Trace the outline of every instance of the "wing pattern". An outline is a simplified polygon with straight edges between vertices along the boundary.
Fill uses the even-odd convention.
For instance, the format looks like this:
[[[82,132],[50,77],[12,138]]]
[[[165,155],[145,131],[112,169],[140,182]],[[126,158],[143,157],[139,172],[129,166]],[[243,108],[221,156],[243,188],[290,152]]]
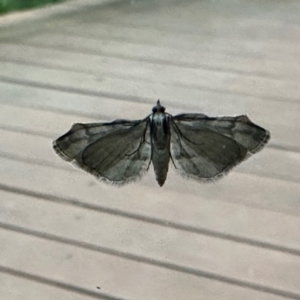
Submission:
[[[269,132],[251,122],[247,116],[227,117],[211,118],[201,114],[181,114],[173,117],[171,124],[171,133],[172,137],[171,150],[177,172],[184,177],[191,178],[204,182],[217,179],[226,174],[229,170],[252,154],[261,150],[268,141],[270,137]]]
[[[147,119],[134,121],[121,120],[117,120],[111,123],[74,124],[69,132],[57,139],[53,144],[54,150],[64,159],[72,162],[79,167],[89,172],[101,180],[107,182],[120,185],[137,180],[145,172],[149,165],[151,157],[151,148],[149,142],[149,118],[145,118]]]

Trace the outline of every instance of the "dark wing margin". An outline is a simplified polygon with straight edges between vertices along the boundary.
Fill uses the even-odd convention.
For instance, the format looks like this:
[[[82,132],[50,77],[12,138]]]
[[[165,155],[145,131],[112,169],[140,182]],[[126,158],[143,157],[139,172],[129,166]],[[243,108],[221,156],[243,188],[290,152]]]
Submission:
[[[109,123],[74,124],[70,131],[53,142],[53,147],[57,154],[65,160],[73,163],[77,166],[92,174],[102,181],[118,185],[122,185],[139,179],[146,171],[151,159],[151,148],[149,142],[150,129],[149,128],[149,117],[145,118],[147,119],[134,121],[119,120]]]
[[[257,152],[263,148],[269,140],[270,136],[269,132],[250,121],[248,117],[244,115],[235,117],[223,117],[211,118],[201,114],[181,114],[173,117],[171,123],[171,150],[177,172],[184,177],[192,178],[204,182],[215,180],[225,175],[228,171],[251,155]]]

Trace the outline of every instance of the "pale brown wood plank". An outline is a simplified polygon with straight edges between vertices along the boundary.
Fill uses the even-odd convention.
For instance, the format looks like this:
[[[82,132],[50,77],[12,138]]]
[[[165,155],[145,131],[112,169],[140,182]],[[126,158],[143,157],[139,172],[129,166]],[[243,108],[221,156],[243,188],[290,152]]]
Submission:
[[[32,236],[4,230],[0,229],[1,240],[5,242],[5,246],[1,249],[1,253],[7,257],[4,265],[34,274],[38,276],[44,276],[46,268],[50,278],[61,282],[73,284],[76,282],[79,287],[89,289],[95,289],[95,287],[100,285],[102,291],[116,297],[131,299],[176,299],[176,297],[184,298],[187,294],[190,299],[199,299],[199,297],[212,297],[215,299],[231,299],[236,297],[250,300],[254,298],[259,299],[284,299],[285,297],[260,292],[232,285],[225,284],[217,281],[165,269],[138,262],[134,262],[130,260],[72,246],[42,239]],[[22,244],[22,256],[19,255],[19,248]]]
[[[296,81],[296,77],[300,75],[299,68],[291,61],[287,61],[287,56],[294,54],[290,49],[299,54],[300,47],[292,45],[288,48],[289,52],[285,53],[275,47],[269,46],[269,49],[264,50],[264,43],[261,45],[249,45],[242,57],[236,53],[225,52],[219,45],[218,49],[214,44],[214,49],[207,49],[209,42],[208,40],[204,49],[195,49],[188,51],[178,48],[166,48],[147,44],[143,45],[122,41],[111,40],[107,37],[106,39],[80,37],[68,34],[66,39],[66,33],[59,33],[55,32],[36,36],[28,38],[25,43],[30,46],[45,47],[55,49],[63,49],[68,52],[74,52],[89,53],[100,56],[145,62],[158,63],[165,65],[171,65],[190,68],[194,68],[223,72],[235,73],[249,76],[254,75],[264,82],[264,78],[279,79],[284,78],[285,80]],[[277,57],[272,59],[269,58],[269,51],[285,55],[280,58]],[[230,43],[230,49],[237,46],[240,54],[243,43],[233,45],[226,40],[227,48]],[[253,53],[249,53],[248,48],[252,49]],[[201,44],[203,47],[203,40]]]
[[[300,256],[296,257],[292,255],[270,250],[196,234],[197,233],[179,231],[173,228],[163,227],[127,218],[122,218],[104,213],[83,210],[79,207],[62,206],[55,203],[48,203],[45,212],[45,203],[29,197],[20,197],[19,195],[2,193],[2,197],[6,199],[1,202],[1,210],[6,211],[7,217],[1,220],[13,225],[23,225],[27,229],[31,229],[87,243],[114,250],[123,253],[128,253],[138,257],[146,257],[155,261],[160,261],[175,265],[181,265],[187,268],[196,269],[247,282],[251,282],[300,294],[299,281]],[[236,264],[231,265],[234,259]]]
[[[169,65],[163,65],[142,61],[134,61],[118,58],[102,57],[98,55],[75,53],[52,49],[42,49],[31,46],[20,46],[21,50],[16,45],[4,44],[1,58],[6,59],[9,57],[17,59],[21,53],[24,61],[23,53],[27,53],[25,61],[31,58],[36,62],[38,56],[41,62],[51,60],[52,64],[56,61],[58,65],[64,66],[68,65],[80,69],[80,65],[83,64],[85,69],[93,67],[97,64],[97,69],[93,71],[92,75],[81,75],[80,85],[85,84],[81,87],[91,86],[104,88],[106,82],[103,77],[104,73],[138,77],[146,80],[158,82],[162,84],[184,85],[190,87],[197,87],[208,90],[214,90],[218,92],[224,92],[246,96],[252,96],[264,99],[286,100],[298,102],[298,98],[294,95],[299,91],[299,87],[296,82],[281,79],[259,78],[253,74],[246,75],[228,72],[220,72],[212,70],[207,70]],[[36,80],[35,73],[40,71],[33,66],[14,65],[8,62],[0,62],[1,70],[0,75],[18,79],[22,73],[21,79],[25,79],[28,72],[32,74],[31,80]],[[44,74],[50,82],[57,77],[52,73],[56,72],[52,70],[45,70],[40,74]],[[70,69],[69,76],[69,80],[76,84],[79,81]],[[131,93],[135,93],[137,89],[132,88]],[[97,70],[101,72],[101,77],[99,77]],[[65,82],[61,80],[61,85]],[[65,73],[60,71],[62,75]]]
[[[146,5],[141,5],[141,3],[124,3],[120,5],[115,5],[104,10],[101,15],[101,20],[107,23],[136,27],[136,23],[140,27],[148,29],[155,28],[159,29],[163,33],[175,32],[205,36],[205,35],[233,37],[237,36],[241,38],[254,39],[260,38],[265,39],[272,37],[280,39],[289,40],[294,36],[295,32],[299,34],[299,13],[300,9],[298,1],[290,1],[287,6],[285,1],[259,3],[255,2],[241,1],[239,3],[226,1],[218,3],[189,1],[184,3],[168,1],[160,2],[156,1]],[[97,24],[99,21],[99,11],[93,11],[95,12],[83,13],[81,17],[85,24]],[[64,24],[72,26],[76,21],[68,19]],[[165,12],[170,10],[170,14]],[[287,35],[287,28],[289,31]]]
[[[67,33],[70,40],[83,39],[87,40],[89,47],[94,48],[95,44],[100,44],[99,40],[104,39],[105,43],[119,41],[117,42],[133,43],[138,45],[159,47],[165,50],[170,49],[180,49],[191,52],[190,55],[208,56],[211,52],[211,58],[228,53],[227,59],[233,59],[233,55],[240,57],[260,58],[269,62],[284,61],[288,64],[287,57],[291,55],[299,56],[299,41],[300,33],[297,26],[288,29],[288,34],[286,32],[278,37],[270,37],[267,39],[263,36],[245,36],[245,34],[236,35],[240,32],[230,36],[232,30],[218,34],[218,32],[213,33],[205,29],[200,33],[204,27],[199,27],[197,33],[186,32],[184,33],[172,31],[162,34],[163,30],[152,27],[136,27],[117,20],[113,21],[107,20],[106,22],[100,20],[94,24],[87,23],[85,28],[73,22],[71,26],[66,26],[61,28],[61,32]],[[46,30],[51,34],[56,33],[59,38],[55,24],[48,26]],[[279,24],[273,24],[275,34],[279,30],[287,30],[285,27]],[[259,20],[255,20],[251,19],[253,25],[257,25]],[[39,40],[34,37],[28,37],[28,40]],[[243,20],[239,26],[245,25],[245,20]],[[271,70],[265,68],[264,72],[270,72]],[[219,63],[227,63],[223,61],[216,61]],[[296,36],[292,40],[290,36]],[[94,45],[90,42],[94,40]],[[241,64],[239,67],[244,68]],[[285,39],[285,43],[281,42]]]
[[[53,281],[52,284],[47,280],[48,278],[44,281],[44,277],[39,278],[40,281],[35,280],[30,277],[31,274],[26,273],[24,274],[19,271],[8,273],[3,272],[3,267],[2,269],[0,265],[0,296],[4,299],[14,300],[35,299],[51,300],[55,299],[60,300],[87,300],[94,299],[107,300],[107,297],[101,297],[101,294],[98,292],[97,287],[94,288],[95,292],[92,289],[86,291],[83,289],[79,289],[83,292],[81,293],[76,292],[78,287],[73,288],[70,284],[63,288],[56,286],[62,283]],[[87,294],[92,294],[94,293],[94,297]]]

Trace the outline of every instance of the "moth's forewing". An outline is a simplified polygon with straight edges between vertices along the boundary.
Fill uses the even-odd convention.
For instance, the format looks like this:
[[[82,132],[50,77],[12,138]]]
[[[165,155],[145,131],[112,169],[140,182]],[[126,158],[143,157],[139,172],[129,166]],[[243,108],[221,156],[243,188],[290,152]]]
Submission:
[[[224,175],[236,165],[246,158],[249,154],[254,153],[263,148],[269,138],[269,132],[251,122],[246,116],[231,117],[211,118],[204,115],[190,114],[181,114],[172,118],[172,144],[171,149],[178,173],[186,177],[190,177],[200,181],[206,181],[218,179]]]
[[[245,158],[247,151],[244,147],[240,145],[233,140],[227,137],[214,132],[200,130],[181,124],[175,124],[172,125],[172,143],[171,148],[172,154],[178,173],[185,177],[190,177],[202,181],[207,181],[218,178],[228,171],[238,163]]]
[[[91,173],[102,180],[116,184],[123,184],[137,179],[146,171],[151,158],[151,145],[146,142],[150,133],[148,118],[144,120],[132,121],[120,120],[110,123],[78,124],[73,125],[70,131],[55,141],[53,146],[57,153],[61,155],[65,160],[71,161],[81,168]]]
[[[68,161],[72,161],[74,159],[89,145],[112,132],[119,130],[123,128],[129,128],[138,124],[143,121],[139,120],[135,121],[118,120],[108,123],[92,123],[82,124],[78,123],[74,124],[68,132],[53,142],[53,147],[56,152],[64,159]]]
[[[183,124],[189,127],[203,131],[208,130],[229,137],[234,140],[247,149],[250,153],[255,153],[262,149],[266,145],[270,138],[270,133],[263,128],[253,123],[246,115],[242,115],[234,117],[209,117],[203,114],[181,114],[173,117],[176,123]]]

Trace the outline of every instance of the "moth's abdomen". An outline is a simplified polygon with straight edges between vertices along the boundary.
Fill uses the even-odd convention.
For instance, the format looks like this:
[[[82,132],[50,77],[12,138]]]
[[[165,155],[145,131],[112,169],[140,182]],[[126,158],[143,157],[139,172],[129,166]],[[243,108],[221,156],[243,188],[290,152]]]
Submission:
[[[163,150],[154,150],[152,160],[156,179],[159,185],[162,186],[166,180],[168,171],[169,162],[170,158],[169,149],[165,149]]]

